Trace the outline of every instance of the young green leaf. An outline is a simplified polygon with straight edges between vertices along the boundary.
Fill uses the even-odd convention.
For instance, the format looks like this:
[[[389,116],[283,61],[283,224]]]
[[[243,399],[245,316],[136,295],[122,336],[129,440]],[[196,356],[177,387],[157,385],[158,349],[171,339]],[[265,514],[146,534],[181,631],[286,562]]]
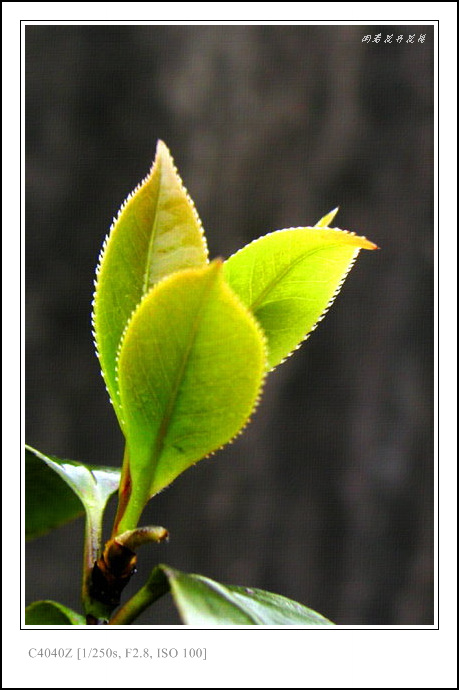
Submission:
[[[313,329],[332,303],[361,248],[375,249],[376,245],[364,238],[342,230],[317,227],[288,229],[271,233],[254,241],[229,258],[224,265],[225,278],[244,304],[251,310],[264,330],[268,343],[268,365],[273,368],[283,361],[305,338]]]
[[[165,566],[159,566],[168,578],[173,599],[185,624],[197,626],[220,625],[333,625],[333,623],[321,615],[299,603],[282,596],[254,588],[223,585],[203,576],[186,574]]]
[[[315,227],[330,227],[330,226],[333,221],[339,210],[339,206],[330,212],[319,220],[316,224]]]
[[[25,533],[26,539],[31,539],[42,535],[59,526],[84,514],[84,508],[80,500],[66,482],[62,481],[59,475],[30,449],[26,449],[25,456]]]
[[[57,602],[48,600],[37,601],[29,605],[25,610],[25,625],[86,625],[85,618],[71,609]]]
[[[167,275],[185,268],[204,266],[207,262],[207,249],[200,220],[175,168],[169,152],[164,143],[159,140],[154,163],[149,174],[124,203],[104,245],[98,267],[93,306],[93,321],[95,341],[102,371],[109,394],[120,422],[119,392],[116,377],[116,357],[121,337],[132,314],[144,295],[159,281]]]
[[[129,459],[129,468],[132,493],[117,533],[134,528],[147,500],[169,484],[188,467],[228,442],[245,426],[257,402],[266,366],[264,337],[256,321],[240,302],[223,279],[221,262],[217,261],[204,268],[181,271],[161,281],[143,300],[132,317],[122,343],[118,365],[120,394]]]

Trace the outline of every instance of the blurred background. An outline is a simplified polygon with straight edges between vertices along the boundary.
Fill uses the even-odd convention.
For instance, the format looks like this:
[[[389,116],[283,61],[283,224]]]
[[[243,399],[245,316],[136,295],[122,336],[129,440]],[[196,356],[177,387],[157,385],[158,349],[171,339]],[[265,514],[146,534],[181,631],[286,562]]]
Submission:
[[[94,272],[101,244],[122,201],[150,169],[158,137],[167,143],[205,227],[211,256],[226,257],[257,236],[286,227],[310,225],[339,204],[336,226],[364,234],[381,247],[381,252],[362,252],[328,315],[298,352],[269,376],[261,405],[245,433],[233,444],[187,471],[149,505],[141,522],[166,526],[171,532],[170,544],[142,549],[138,573],[125,593],[133,593],[158,561],[230,584],[259,587],[300,601],[342,625],[428,625],[434,623],[433,496],[434,45],[433,26],[175,25],[151,26],[28,25],[25,31],[26,189],[26,442],[56,456],[97,464],[121,465],[123,442],[100,375],[92,341],[90,319]],[[82,523],[80,519],[26,545],[26,603],[50,597],[79,610]],[[167,597],[137,620],[142,624],[168,625],[180,622]]]

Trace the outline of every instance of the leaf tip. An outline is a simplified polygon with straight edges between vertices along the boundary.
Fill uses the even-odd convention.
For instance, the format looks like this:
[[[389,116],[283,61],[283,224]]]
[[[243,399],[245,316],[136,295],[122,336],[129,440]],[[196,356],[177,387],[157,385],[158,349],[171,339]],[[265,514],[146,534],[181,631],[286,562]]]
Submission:
[[[373,250],[378,250],[381,248],[376,244],[374,243],[369,240],[364,236],[359,236],[362,241],[362,249]]]
[[[171,153],[169,149],[163,140],[158,139],[156,147],[155,158],[153,163],[152,170],[157,165],[165,164],[169,166],[174,174],[175,174],[180,181],[180,183],[183,187],[183,183],[179,175],[177,170]]]
[[[339,206],[335,208],[323,217],[317,222],[315,227],[329,227],[332,222],[337,214],[339,210]]]
[[[163,155],[161,154],[166,154],[170,156],[170,152],[167,146],[163,140],[158,138],[157,142],[156,151],[156,156]]]

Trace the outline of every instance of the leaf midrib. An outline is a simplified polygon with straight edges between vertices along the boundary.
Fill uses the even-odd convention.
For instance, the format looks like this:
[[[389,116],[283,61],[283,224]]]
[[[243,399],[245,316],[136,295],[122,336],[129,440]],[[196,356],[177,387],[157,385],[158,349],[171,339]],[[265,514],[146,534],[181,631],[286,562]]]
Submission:
[[[158,170],[158,184],[156,193],[156,197],[153,202],[154,206],[154,219],[152,229],[150,236],[145,267],[143,285],[141,298],[147,293],[150,287],[150,270],[152,265],[158,226],[158,212],[159,200],[161,195],[162,185],[162,162],[159,156],[157,160]],[[152,174],[152,180],[155,172],[153,169]]]
[[[211,275],[202,288],[202,293],[201,304],[196,314],[191,330],[190,338],[175,379],[173,388],[164,414],[159,428],[150,460],[154,469],[151,482],[151,487],[153,486],[155,475],[163,449],[169,426],[176,403],[179,395],[180,385],[183,380],[185,371],[190,358],[191,352],[195,342],[197,334],[202,318],[204,309],[210,298],[211,291],[208,288],[211,280],[216,280],[216,276]]]
[[[281,272],[276,275],[274,279],[267,284],[267,285],[249,307],[254,312],[262,305],[265,298],[286,276],[290,272],[300,263],[318,252],[342,246],[346,246],[339,243],[335,243],[325,246],[327,247],[318,247],[313,250],[307,250],[291,263],[287,264]]]

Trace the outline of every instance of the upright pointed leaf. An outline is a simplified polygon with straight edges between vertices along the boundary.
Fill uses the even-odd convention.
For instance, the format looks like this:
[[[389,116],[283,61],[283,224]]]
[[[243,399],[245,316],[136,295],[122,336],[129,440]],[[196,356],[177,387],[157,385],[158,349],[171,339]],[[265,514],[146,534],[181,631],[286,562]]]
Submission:
[[[84,507],[80,500],[66,482],[45,462],[29,449],[26,449],[25,456],[25,533],[26,539],[31,539],[42,535],[59,526],[84,514]]]
[[[224,266],[225,278],[244,304],[253,312],[267,336],[269,366],[274,367],[280,363],[300,344],[316,325],[333,301],[340,289],[361,248],[372,249],[377,247],[365,238],[338,229],[316,228],[288,229],[272,233],[252,242],[228,259]]]
[[[224,585],[202,576],[186,574],[166,566],[159,566],[168,578],[173,599],[185,624],[198,626],[231,625],[298,625],[329,626],[334,624],[323,616],[299,603],[282,596],[258,589]]]
[[[144,299],[134,314],[123,341],[120,353],[118,371],[125,434],[127,441],[132,489],[131,499],[119,528],[120,532],[136,526],[139,515],[147,499],[169,484],[189,466],[231,440],[246,425],[258,398],[266,364],[264,338],[254,318],[240,303],[223,279],[221,262],[215,262],[206,268],[183,271],[163,280]]]
[[[330,227],[333,221],[339,210],[339,207],[337,207],[323,217],[316,223],[315,227]]]
[[[207,248],[199,218],[175,168],[169,152],[164,143],[159,140],[155,160],[149,174],[124,203],[104,245],[97,271],[93,318],[94,334],[102,371],[109,394],[120,422],[119,393],[116,379],[115,364],[120,340],[129,319],[144,295],[162,278],[178,270],[206,265],[207,259]]]
[[[71,609],[57,602],[49,600],[45,600],[32,603],[25,610],[25,625],[86,625],[85,618]]]
[[[46,516],[45,525],[51,528],[73,517],[76,509],[75,497],[78,502],[79,506],[89,512],[103,512],[108,499],[118,488],[121,470],[114,468],[100,467],[84,465],[74,461],[59,459],[53,456],[46,455],[31,447],[26,445],[26,532],[30,536],[38,536],[40,530],[43,526],[36,514],[40,507],[38,496],[43,496],[42,510]],[[32,496],[34,492],[32,482],[27,478],[28,468],[32,468],[34,474],[36,495]],[[59,481],[50,483],[50,476],[46,470],[54,472]],[[32,510],[28,514],[27,501],[30,496],[33,502]],[[62,506],[65,500],[69,501],[68,511]],[[54,487],[55,493],[54,498],[49,492],[50,487]],[[43,464],[43,471],[39,471],[37,462]],[[32,518],[31,523],[27,521],[28,516]]]

